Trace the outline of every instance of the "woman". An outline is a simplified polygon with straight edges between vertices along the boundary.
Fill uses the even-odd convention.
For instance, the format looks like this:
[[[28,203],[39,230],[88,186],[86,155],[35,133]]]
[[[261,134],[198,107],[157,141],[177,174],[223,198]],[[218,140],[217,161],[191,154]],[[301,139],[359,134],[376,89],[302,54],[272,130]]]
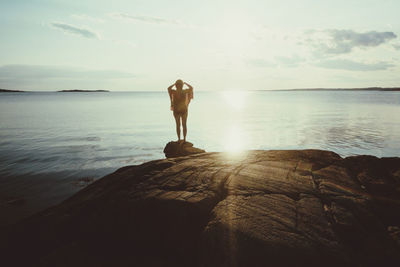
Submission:
[[[176,124],[176,130],[178,138],[178,142],[182,141],[181,140],[180,136],[180,125],[182,120],[183,134],[184,137],[182,142],[186,142],[187,127],[186,123],[188,114],[188,106],[192,98],[193,100],[193,87],[187,83],[179,79],[172,85],[168,87],[168,91],[171,103],[171,109],[175,118]],[[190,88],[184,90],[182,86],[186,85]],[[175,86],[176,90],[171,89]]]

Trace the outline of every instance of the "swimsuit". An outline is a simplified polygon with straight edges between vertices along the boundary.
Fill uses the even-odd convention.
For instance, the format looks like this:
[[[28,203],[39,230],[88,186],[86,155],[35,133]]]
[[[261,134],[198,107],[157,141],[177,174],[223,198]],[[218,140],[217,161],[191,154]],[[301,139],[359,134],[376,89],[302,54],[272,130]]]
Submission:
[[[188,109],[188,105],[193,96],[192,90],[188,89],[186,89],[181,91],[173,90],[173,91],[169,93],[172,94],[172,104],[174,116],[187,116]]]

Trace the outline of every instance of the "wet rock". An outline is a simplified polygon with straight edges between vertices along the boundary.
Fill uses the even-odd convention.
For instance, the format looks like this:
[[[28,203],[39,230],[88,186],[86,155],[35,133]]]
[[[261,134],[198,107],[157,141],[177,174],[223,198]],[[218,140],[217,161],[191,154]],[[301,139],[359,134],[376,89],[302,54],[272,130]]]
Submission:
[[[400,227],[396,226],[389,226],[388,229],[388,231],[393,240],[397,243],[400,248]]]
[[[79,187],[84,187],[94,182],[95,180],[95,178],[93,177],[82,177],[80,178],[79,178],[73,181],[72,182],[73,185]]]
[[[240,157],[225,153],[204,153],[149,162],[141,165],[124,167],[94,182],[66,201],[7,229],[1,233],[0,248],[6,257],[3,261],[12,259],[15,265],[68,266],[274,266],[400,266],[399,226],[400,195],[384,184],[389,183],[392,188],[399,188],[400,159],[354,157],[343,159],[333,152],[316,150],[296,151],[250,151]]]
[[[166,144],[163,152],[167,158],[172,158],[184,156],[201,153],[204,153],[205,151],[201,149],[193,147],[193,144],[189,142],[182,142],[184,141],[176,142],[172,141]]]
[[[6,204],[16,206],[20,206],[25,204],[26,200],[22,198],[11,198],[13,199],[9,199],[6,203]]]

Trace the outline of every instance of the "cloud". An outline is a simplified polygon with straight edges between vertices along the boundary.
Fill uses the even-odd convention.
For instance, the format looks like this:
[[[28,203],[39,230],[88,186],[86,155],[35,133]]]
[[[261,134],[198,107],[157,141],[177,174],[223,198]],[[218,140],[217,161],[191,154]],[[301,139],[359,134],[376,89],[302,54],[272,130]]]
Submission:
[[[158,24],[177,25],[183,25],[181,21],[171,19],[167,19],[158,17],[148,16],[143,16],[131,15],[123,13],[111,13],[110,16],[114,18],[130,21],[135,22],[141,22],[153,24]]]
[[[79,27],[64,23],[54,22],[50,24],[52,25],[51,26],[56,29],[61,30],[64,32],[72,34],[91,39],[100,39],[99,35],[95,32],[91,30],[84,28]]]
[[[87,88],[108,89],[114,87],[117,82],[130,79],[137,77],[131,73],[115,70],[95,70],[63,66],[29,65],[4,65],[0,67],[0,88],[18,88],[28,90],[49,90]]]
[[[69,79],[110,79],[131,78],[135,77],[132,73],[125,72],[114,70],[93,70],[73,67],[61,66],[35,65],[4,65],[0,67],[0,80],[3,79],[56,79],[60,78]]]
[[[336,69],[354,71],[367,71],[386,70],[390,68],[395,66],[394,64],[387,62],[381,61],[383,62],[371,63],[365,63],[344,59],[336,59],[334,60],[324,60],[317,63],[315,65],[319,67],[330,69]]]
[[[297,55],[293,55],[291,56],[277,56],[274,58],[279,65],[281,66],[292,67],[296,67],[301,63],[305,61],[305,59]]]
[[[317,52],[325,54],[343,54],[350,53],[355,48],[361,48],[376,47],[389,41],[393,39],[397,38],[396,34],[392,32],[383,32],[371,31],[362,33],[356,32],[352,30],[344,30],[333,29],[329,30],[322,30],[324,31],[310,30],[304,32],[305,38],[304,43],[311,45]]]

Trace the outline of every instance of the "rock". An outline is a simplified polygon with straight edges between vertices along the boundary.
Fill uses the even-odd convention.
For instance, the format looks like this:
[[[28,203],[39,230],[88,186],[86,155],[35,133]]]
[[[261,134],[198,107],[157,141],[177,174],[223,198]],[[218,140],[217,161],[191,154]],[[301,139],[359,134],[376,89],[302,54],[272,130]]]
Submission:
[[[400,227],[394,226],[389,226],[388,229],[389,234],[392,238],[398,245],[399,247],[400,245]]]
[[[73,185],[79,187],[84,187],[95,181],[95,178],[93,177],[82,177],[73,181],[72,182]]]
[[[167,144],[164,149],[165,156],[168,158],[172,158],[184,156],[201,153],[204,153],[205,151],[201,149],[193,147],[193,144],[189,142],[176,142],[172,141],[168,143]]]
[[[141,165],[124,167],[94,182],[64,202],[3,230],[0,240],[0,249],[3,253],[2,263],[12,260],[13,265],[68,266],[302,266],[400,266],[400,247],[398,240],[400,221],[400,196],[395,189],[390,190],[386,183],[395,188],[399,187],[400,158],[367,158],[360,156],[343,159],[333,152],[316,150],[296,151],[250,151],[243,155],[234,157],[225,153],[203,153],[191,156],[152,161]]]
[[[22,198],[11,198],[13,199],[9,199],[6,203],[9,205],[20,206],[25,204],[26,200]]]

